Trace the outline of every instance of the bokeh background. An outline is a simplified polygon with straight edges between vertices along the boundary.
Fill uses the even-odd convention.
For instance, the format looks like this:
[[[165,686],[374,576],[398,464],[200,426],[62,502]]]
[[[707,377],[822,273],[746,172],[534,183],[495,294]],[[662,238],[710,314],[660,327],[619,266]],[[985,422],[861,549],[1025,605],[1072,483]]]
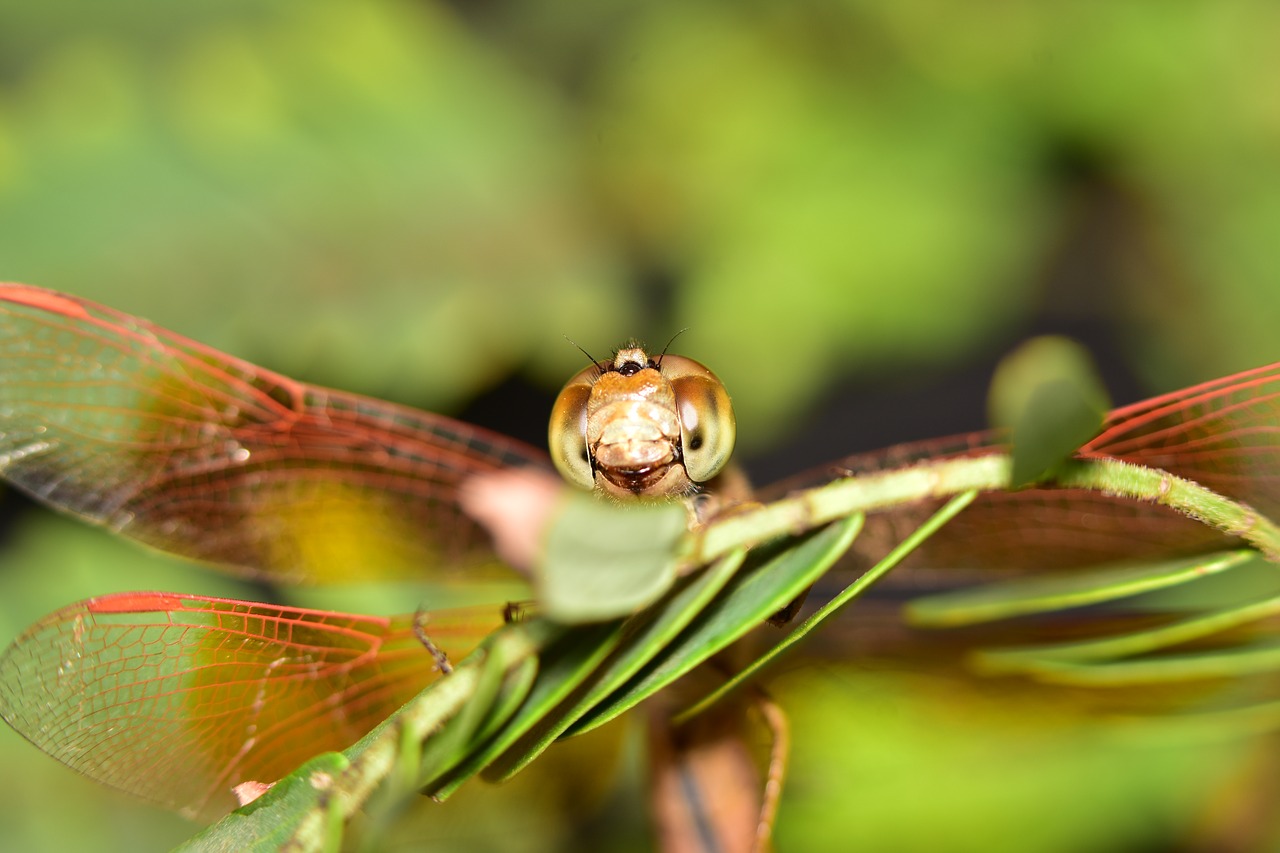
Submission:
[[[984,384],[998,356],[1032,333],[1064,332],[1087,342],[1120,402],[1277,359],[1280,303],[1280,55],[1280,7],[1266,2],[833,0],[544,3],[338,0],[3,0],[0,4],[0,276],[92,297],[291,375],[459,415],[542,444],[551,395],[584,360],[565,335],[599,357],[631,335],[660,347],[683,328],[677,349],[713,366],[734,394],[743,456],[760,483],[853,451],[982,425]],[[773,688],[796,722],[795,761],[777,832],[780,849],[1075,851],[1249,849],[1267,840],[1265,794],[1276,782],[1269,742],[1161,734],[1127,739],[1048,696],[940,674],[833,660],[790,663]],[[567,745],[501,790],[473,785],[456,801],[414,814],[389,849],[646,849],[640,739],[625,723],[601,739]],[[261,595],[50,516],[6,494],[0,570],[0,639],[66,602],[114,589],[144,588]],[[0,846],[12,849],[156,850],[188,836],[192,825],[100,789],[48,760],[7,729],[0,730]],[[411,610],[418,602],[362,589],[344,606]]]

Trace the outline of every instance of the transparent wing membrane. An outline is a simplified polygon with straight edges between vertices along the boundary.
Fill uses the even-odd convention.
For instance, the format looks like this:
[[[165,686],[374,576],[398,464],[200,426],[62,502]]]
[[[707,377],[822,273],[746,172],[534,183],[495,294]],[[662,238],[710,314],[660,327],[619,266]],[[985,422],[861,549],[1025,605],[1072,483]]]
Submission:
[[[0,658],[0,712],[6,721],[45,752],[91,778],[149,800],[195,814],[215,814],[232,808],[231,787],[246,781],[273,782],[318,752],[345,749],[438,676],[435,658],[414,633],[412,617],[388,619],[168,593],[125,593],[86,600],[58,611],[33,624]],[[427,627],[431,641],[456,661],[503,620],[500,606],[433,613]]]
[[[187,557],[238,569],[245,574],[292,582],[340,580],[342,571],[358,571],[358,579],[422,577],[427,573],[489,558],[488,536],[457,505],[458,486],[471,474],[515,466],[550,467],[542,451],[451,419],[368,398],[303,384],[224,354],[137,319],[90,302],[22,285],[0,285],[0,464],[7,479],[43,501],[158,548]]]

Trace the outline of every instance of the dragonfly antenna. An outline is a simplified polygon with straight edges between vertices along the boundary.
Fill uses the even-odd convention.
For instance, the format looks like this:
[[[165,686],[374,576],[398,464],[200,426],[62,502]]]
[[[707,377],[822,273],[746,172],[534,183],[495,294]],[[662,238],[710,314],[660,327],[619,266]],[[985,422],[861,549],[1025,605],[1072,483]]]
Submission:
[[[564,339],[570,343],[587,357],[593,366],[600,368],[600,362],[594,358],[591,354],[566,335],[563,335]]]
[[[689,330],[689,327],[684,327],[675,333],[669,340],[657,360],[657,364],[660,370],[662,360],[670,346],[680,335]]]

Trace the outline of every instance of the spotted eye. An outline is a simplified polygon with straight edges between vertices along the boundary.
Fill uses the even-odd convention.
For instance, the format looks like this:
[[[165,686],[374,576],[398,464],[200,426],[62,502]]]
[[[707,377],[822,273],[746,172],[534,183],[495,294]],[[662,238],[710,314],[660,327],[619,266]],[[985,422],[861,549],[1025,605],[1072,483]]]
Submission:
[[[732,453],[736,437],[736,424],[730,399],[722,383],[706,368],[690,359],[668,356],[663,361],[663,373],[668,376],[673,387],[681,428],[681,436],[685,468],[691,480],[704,483],[724,469]]]
[[[595,481],[586,439],[587,419],[587,405],[590,394],[590,378],[595,374],[593,368],[574,377],[561,391],[555,402],[549,424],[548,443],[553,462],[563,477],[570,482],[583,488],[591,489]]]

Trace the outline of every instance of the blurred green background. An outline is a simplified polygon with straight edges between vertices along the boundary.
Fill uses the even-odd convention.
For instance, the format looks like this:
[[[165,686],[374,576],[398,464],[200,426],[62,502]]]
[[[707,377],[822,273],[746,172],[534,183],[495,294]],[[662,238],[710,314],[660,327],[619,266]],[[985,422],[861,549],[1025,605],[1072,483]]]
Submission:
[[[629,335],[659,346],[684,327],[677,349],[713,366],[734,394],[743,452],[761,482],[857,449],[981,426],[984,383],[997,356],[1031,333],[1076,334],[1098,352],[1119,402],[1277,359],[1274,325],[1280,314],[1280,54],[1280,7],[1266,2],[816,2],[428,2],[245,0],[3,0],[0,4],[0,276],[92,297],[291,375],[469,417],[540,444],[551,394],[583,362],[566,335],[599,357]],[[1070,714],[1048,695],[855,662],[791,665],[774,688],[796,719],[795,762],[778,829],[780,849],[967,850],[1215,850],[1266,846],[1266,796],[1278,773],[1260,742],[1118,737],[1096,718]],[[645,849],[640,742],[621,726],[609,741],[564,747],[511,787],[475,790],[407,821],[400,849]],[[0,638],[73,599],[129,587],[249,595],[254,592],[30,510],[8,495],[0,578]],[[0,822],[8,849],[157,849],[186,837],[193,827],[81,780],[0,730]],[[597,749],[617,756],[618,774],[603,773]]]

